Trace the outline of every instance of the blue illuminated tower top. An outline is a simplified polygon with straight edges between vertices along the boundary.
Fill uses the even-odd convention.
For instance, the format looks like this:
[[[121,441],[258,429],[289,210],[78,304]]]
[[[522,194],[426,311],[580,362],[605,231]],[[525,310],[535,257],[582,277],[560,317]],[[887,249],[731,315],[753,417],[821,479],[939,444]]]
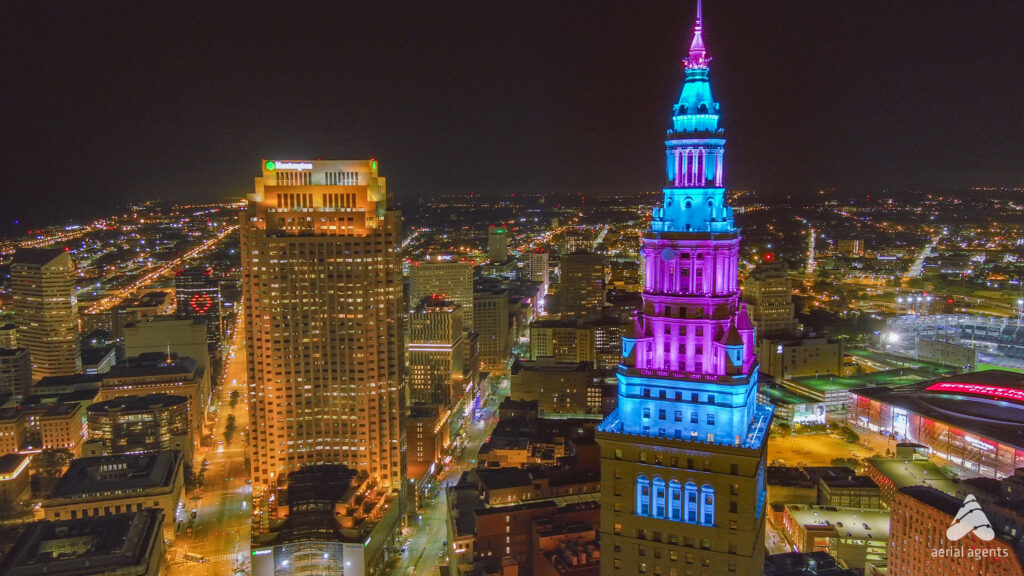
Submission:
[[[683,60],[685,79],[678,102],[673,106],[672,125],[666,137],[666,183],[663,206],[654,209],[652,230],[656,232],[691,232],[734,233],[732,209],[725,205],[723,176],[725,133],[718,127],[719,105],[713,98],[709,78],[709,64],[711,60],[704,43],[701,7],[698,1],[697,17],[688,56]]]

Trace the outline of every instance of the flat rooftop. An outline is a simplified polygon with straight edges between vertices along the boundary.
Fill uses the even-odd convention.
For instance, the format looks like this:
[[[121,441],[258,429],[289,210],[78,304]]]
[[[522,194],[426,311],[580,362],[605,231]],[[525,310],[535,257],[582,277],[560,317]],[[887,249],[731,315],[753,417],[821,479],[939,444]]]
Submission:
[[[107,574],[134,566],[145,566],[163,560],[153,554],[161,549],[163,513],[160,509],[145,509],[134,513],[58,521],[40,521],[29,524],[21,533],[8,555],[0,564],[0,573],[9,576],[36,576],[40,574],[60,575]]]
[[[882,475],[891,480],[897,489],[912,486],[929,486],[948,494],[955,494],[960,486],[957,482],[944,475],[939,467],[930,461],[921,459],[875,458],[864,460],[879,471]]]
[[[829,506],[798,504],[792,504],[785,507],[788,514],[799,524],[806,527],[813,527],[833,531],[833,537],[863,540],[887,541],[889,537],[889,510],[855,508],[844,508]]]
[[[182,466],[182,455],[177,449],[153,452],[80,458],[73,460],[68,469],[47,499],[92,499],[171,487],[175,480],[176,475]]]

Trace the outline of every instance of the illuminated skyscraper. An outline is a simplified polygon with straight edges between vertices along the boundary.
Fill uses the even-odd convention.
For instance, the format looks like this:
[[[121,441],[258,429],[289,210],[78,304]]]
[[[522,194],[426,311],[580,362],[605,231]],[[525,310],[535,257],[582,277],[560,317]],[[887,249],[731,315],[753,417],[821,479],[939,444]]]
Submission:
[[[44,377],[75,374],[82,370],[81,353],[79,343],[75,263],[66,251],[51,249],[26,249],[16,252],[11,268],[11,287],[17,332],[18,345],[29,349],[32,366],[32,378],[36,381]]]
[[[459,304],[462,309],[464,329],[473,330],[473,282],[474,274],[473,265],[469,262],[415,262],[409,272],[409,298],[410,307],[415,307],[423,298],[439,298]]]
[[[563,319],[586,320],[600,318],[605,301],[605,278],[604,259],[602,255],[587,253],[575,253],[564,256],[561,263],[560,280],[558,296],[560,311]]]
[[[462,307],[452,302],[424,298],[409,315],[409,337],[407,363],[409,371],[408,389],[411,402],[427,404],[439,404],[446,410],[451,409],[463,393],[463,356],[464,350],[462,318]]]
[[[205,266],[194,266],[177,271],[175,276],[176,312],[188,318],[202,318],[207,320],[207,340],[210,346],[211,355],[218,355],[221,331],[221,306],[220,283],[214,275],[212,268]]]
[[[488,232],[488,255],[491,263],[496,263],[503,262],[508,259],[508,229],[504,226],[500,226],[490,225]]]
[[[772,336],[790,336],[794,328],[794,308],[792,297],[791,281],[784,264],[773,262],[765,262],[753,269],[746,279],[743,292],[744,301],[749,303],[751,317],[760,338]]]
[[[368,475],[373,486],[404,489],[404,437],[405,391],[403,385],[402,275],[397,251],[400,216],[388,206],[384,181],[374,160],[355,161],[266,161],[241,218],[242,263],[251,428],[252,478],[257,489],[274,485],[285,474],[311,464],[342,464]]]
[[[741,303],[736,279],[740,237],[730,208],[725,206],[722,167],[725,140],[708,80],[708,58],[703,41],[699,2],[694,35],[685,65],[685,81],[667,138],[667,178],[662,206],[654,209],[651,228],[644,236],[643,253],[646,270],[642,309],[636,315],[633,337],[623,337],[623,359],[618,368],[618,408],[601,423],[596,434],[602,461],[601,542],[606,553],[601,562],[602,575],[683,573],[684,568],[702,574],[762,574],[764,553],[765,441],[773,410],[757,403],[757,360],[754,350],[754,329]]]

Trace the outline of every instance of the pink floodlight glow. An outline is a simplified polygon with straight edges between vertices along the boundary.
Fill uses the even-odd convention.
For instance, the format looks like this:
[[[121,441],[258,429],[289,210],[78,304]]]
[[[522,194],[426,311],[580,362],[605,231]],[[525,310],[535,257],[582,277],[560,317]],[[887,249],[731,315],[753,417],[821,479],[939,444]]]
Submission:
[[[992,396],[1006,399],[1018,402],[1024,403],[1024,390],[1004,387],[978,384],[947,382],[942,382],[926,388],[927,391],[940,392],[961,393]]]

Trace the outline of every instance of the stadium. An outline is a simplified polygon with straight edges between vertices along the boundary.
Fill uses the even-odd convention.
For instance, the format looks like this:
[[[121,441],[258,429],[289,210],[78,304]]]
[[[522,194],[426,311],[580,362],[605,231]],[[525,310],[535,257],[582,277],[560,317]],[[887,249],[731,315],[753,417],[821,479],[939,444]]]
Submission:
[[[896,389],[880,386],[851,390],[846,420],[852,425],[892,437],[898,441],[910,441],[928,446],[933,454],[943,459],[965,476],[978,476],[1001,478],[1014,474],[1014,469],[1024,467],[1024,374],[999,370],[988,370],[925,381]]]

